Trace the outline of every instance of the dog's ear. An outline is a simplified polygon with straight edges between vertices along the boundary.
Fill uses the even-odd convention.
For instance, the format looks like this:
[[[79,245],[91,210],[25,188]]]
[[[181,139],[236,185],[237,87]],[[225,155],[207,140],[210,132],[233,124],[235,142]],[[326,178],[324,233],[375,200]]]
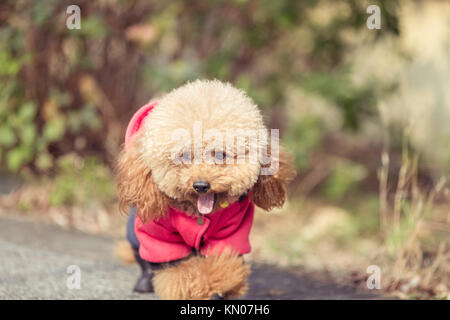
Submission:
[[[143,222],[152,220],[156,218],[161,218],[166,215],[168,208],[168,198],[164,193],[159,190],[152,177],[151,171],[138,152],[137,139],[133,139],[132,144],[127,148],[122,150],[119,156],[117,167],[118,188],[119,207],[122,212],[127,212],[131,206],[137,206],[139,216]]]
[[[259,207],[268,211],[276,207],[281,207],[285,202],[287,195],[287,187],[289,183],[295,176],[296,172],[292,164],[292,158],[289,153],[280,147],[278,160],[279,166],[278,171],[272,175],[260,175],[256,183],[253,188],[253,202]],[[272,161],[277,160],[272,158]]]

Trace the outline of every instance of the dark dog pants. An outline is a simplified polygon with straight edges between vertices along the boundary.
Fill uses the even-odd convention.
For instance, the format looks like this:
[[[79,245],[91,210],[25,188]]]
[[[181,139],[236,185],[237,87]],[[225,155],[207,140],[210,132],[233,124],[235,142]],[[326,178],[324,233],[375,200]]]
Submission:
[[[135,253],[136,259],[142,260],[139,255],[139,249],[140,243],[136,236],[135,229],[135,222],[137,210],[134,206],[130,211],[126,227],[126,237],[133,249]],[[172,261],[165,263],[153,263],[144,261],[149,264],[152,270],[157,270],[162,268],[176,265],[180,262],[190,257],[191,256],[177,260]]]

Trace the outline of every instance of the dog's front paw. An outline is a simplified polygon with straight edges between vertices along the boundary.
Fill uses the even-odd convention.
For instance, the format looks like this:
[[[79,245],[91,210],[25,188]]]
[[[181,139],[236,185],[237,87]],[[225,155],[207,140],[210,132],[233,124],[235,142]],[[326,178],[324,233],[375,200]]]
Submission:
[[[154,290],[152,282],[153,275],[150,273],[143,273],[139,278],[136,283],[134,287],[133,291],[139,293],[152,293],[155,291]]]
[[[227,297],[218,294],[214,294],[211,298],[210,300],[225,300],[226,298]]]
[[[194,257],[182,262],[176,266],[161,270],[155,271],[154,284],[155,292],[160,299],[198,299],[207,300],[211,299],[218,300],[221,296],[225,299],[234,296],[238,297],[244,295],[247,290],[247,277],[250,271],[249,265],[244,264],[243,259],[236,254],[223,253],[219,255],[212,255],[205,257]]]
[[[236,254],[225,252],[217,255],[211,255],[204,258],[203,273],[208,274],[208,282],[211,294],[209,295],[210,299],[219,300],[228,299],[232,297],[240,297],[246,294],[248,289],[247,278],[250,272],[250,266],[244,263],[244,259]]]

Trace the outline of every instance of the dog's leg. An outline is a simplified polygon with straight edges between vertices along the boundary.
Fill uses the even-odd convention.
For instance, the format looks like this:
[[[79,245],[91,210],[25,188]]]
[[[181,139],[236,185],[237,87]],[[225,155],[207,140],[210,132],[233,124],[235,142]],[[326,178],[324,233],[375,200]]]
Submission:
[[[131,255],[139,266],[141,270],[141,274],[136,283],[134,287],[133,291],[139,293],[150,293],[154,291],[152,283],[153,273],[149,262],[144,260],[140,257],[139,250],[140,245],[135,233],[134,226],[137,212],[137,208],[133,207],[130,211],[126,227],[126,235],[128,242],[128,246],[122,243],[120,246],[116,246],[116,254],[120,257],[126,262],[131,262]]]
[[[245,294],[248,287],[247,282],[247,278],[250,271],[250,266],[244,263],[243,258],[235,254],[223,253],[219,255],[212,255],[204,257],[196,256],[188,259],[175,266],[156,271],[153,282],[156,293],[160,299],[203,299],[239,297]]]
[[[140,256],[137,248],[133,248],[131,244],[127,241],[120,241],[116,243],[114,250],[114,254],[120,258],[125,264],[137,263],[141,270],[141,274],[138,279],[134,287],[133,291],[140,293],[147,293],[154,292],[152,282],[153,275],[152,270],[151,264],[147,261],[143,260]]]
[[[140,267],[141,271],[141,275],[138,279],[134,287],[133,291],[139,293],[149,293],[154,292],[153,284],[152,283],[153,275],[149,262],[146,261],[141,258],[139,254],[138,250],[134,250],[134,255],[136,260]]]

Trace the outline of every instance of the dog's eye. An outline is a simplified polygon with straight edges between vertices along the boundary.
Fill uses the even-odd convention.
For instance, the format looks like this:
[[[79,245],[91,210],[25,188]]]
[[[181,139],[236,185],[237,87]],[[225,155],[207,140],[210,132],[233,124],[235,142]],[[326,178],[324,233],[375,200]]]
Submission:
[[[226,154],[225,153],[221,151],[219,151],[215,152],[215,156],[214,154],[216,160],[221,161],[222,161],[226,158]]]
[[[185,151],[183,152],[182,152],[180,156],[181,160],[185,163],[189,163],[191,159],[191,155],[190,151]]]

